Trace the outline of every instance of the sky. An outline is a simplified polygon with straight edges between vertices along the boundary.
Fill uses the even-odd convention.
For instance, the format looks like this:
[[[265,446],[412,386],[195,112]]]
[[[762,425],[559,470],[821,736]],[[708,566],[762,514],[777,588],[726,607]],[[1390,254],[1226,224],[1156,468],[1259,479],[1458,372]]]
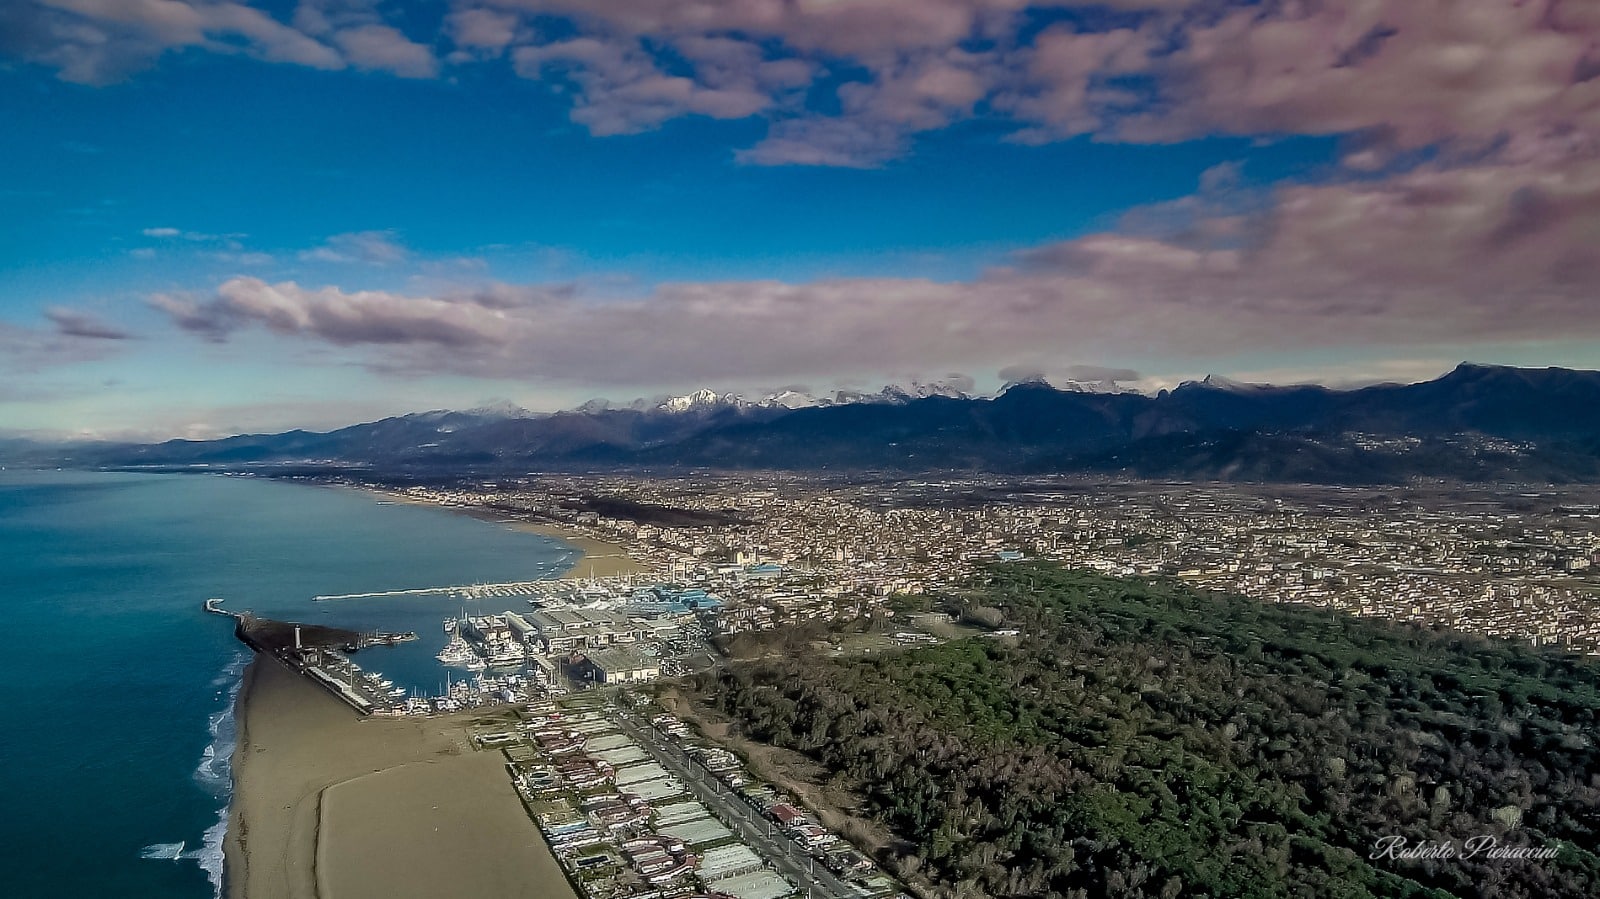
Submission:
[[[1462,361],[1600,369],[1600,5],[1590,0],[1123,0],[1035,4],[1003,0],[12,0],[0,9],[0,434],[137,440],[335,426],[399,413],[510,402],[539,411],[710,388],[754,395],[797,386],[818,393],[941,380],[989,391],[1022,376],[1105,381],[1149,391],[1213,373],[1247,381],[1353,384],[1432,378]]]

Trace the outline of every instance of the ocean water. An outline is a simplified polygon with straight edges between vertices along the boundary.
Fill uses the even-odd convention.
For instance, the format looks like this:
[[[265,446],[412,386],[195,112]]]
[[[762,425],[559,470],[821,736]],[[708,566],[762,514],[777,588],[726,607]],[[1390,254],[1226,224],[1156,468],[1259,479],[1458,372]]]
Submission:
[[[432,657],[446,642],[440,622],[460,612],[460,605],[438,596],[312,603],[314,595],[539,578],[565,571],[578,553],[562,542],[430,508],[384,503],[357,491],[215,476],[0,471],[0,773],[0,895],[10,897],[208,898],[217,894],[234,733],[231,705],[248,655],[232,636],[232,621],[201,611],[206,597],[224,597],[226,607],[274,617],[367,629],[416,630],[421,641],[364,650],[356,660],[405,686],[436,693],[447,675]],[[527,606],[515,597],[467,609],[487,613]]]

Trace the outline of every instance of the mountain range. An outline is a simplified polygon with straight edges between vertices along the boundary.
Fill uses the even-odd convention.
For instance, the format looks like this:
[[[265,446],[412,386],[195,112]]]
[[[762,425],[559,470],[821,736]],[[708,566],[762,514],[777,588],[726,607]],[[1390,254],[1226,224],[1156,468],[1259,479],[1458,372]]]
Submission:
[[[1118,391],[1115,386],[1016,382],[993,397],[972,397],[944,383],[817,398],[791,390],[753,401],[708,391],[621,406],[595,401],[574,410],[543,414],[512,407],[417,413],[320,433],[303,431],[150,444],[81,444],[63,447],[0,445],[13,461],[91,467],[257,467],[275,465],[356,467],[398,474],[498,473],[610,467],[1079,473],[1159,478],[1386,484],[1419,478],[1560,482],[1600,480],[1600,372],[1464,364],[1434,381],[1339,390],[1318,386],[1253,386],[1213,377],[1151,395]]]

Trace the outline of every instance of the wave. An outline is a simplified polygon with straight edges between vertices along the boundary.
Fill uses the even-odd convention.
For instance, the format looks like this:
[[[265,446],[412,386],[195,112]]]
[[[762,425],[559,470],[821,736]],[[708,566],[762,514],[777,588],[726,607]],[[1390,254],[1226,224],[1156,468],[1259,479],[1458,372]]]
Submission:
[[[194,861],[205,872],[213,890],[214,896],[221,899],[223,892],[224,855],[223,844],[226,834],[229,809],[225,806],[218,812],[218,820],[204,832],[201,848],[182,852],[180,858]]]
[[[222,802],[216,822],[205,830],[199,848],[185,850],[186,842],[152,844],[140,849],[140,857],[145,859],[194,861],[206,874],[216,899],[223,896],[224,843],[232,793],[232,756],[237,746],[237,724],[234,711],[244,671],[251,659],[250,653],[239,653],[210,683],[225,704],[208,716],[209,740],[193,775],[195,782],[210,795]]]
[[[201,759],[193,777],[199,785],[216,798],[225,800],[230,797],[232,784],[231,759],[236,746],[237,726],[234,711],[238,693],[242,685],[242,675],[251,658],[247,653],[236,657],[211,684],[220,693],[226,688],[226,703],[208,717],[208,730],[211,739],[203,750]]]
[[[181,858],[185,842],[176,843],[158,843],[143,847],[138,856],[143,859],[168,860],[175,860]]]

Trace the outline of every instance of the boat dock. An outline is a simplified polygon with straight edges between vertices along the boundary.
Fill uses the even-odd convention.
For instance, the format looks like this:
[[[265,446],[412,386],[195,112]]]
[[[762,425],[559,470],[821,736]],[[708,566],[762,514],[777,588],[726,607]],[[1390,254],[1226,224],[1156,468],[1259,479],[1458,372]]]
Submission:
[[[363,715],[392,714],[405,706],[404,691],[395,689],[392,683],[362,671],[344,654],[377,645],[392,645],[417,639],[416,633],[361,632],[333,627],[286,622],[257,617],[248,611],[235,612],[221,608],[222,598],[209,598],[204,603],[205,612],[234,618],[236,637],[254,650],[274,656],[309,678]]]

